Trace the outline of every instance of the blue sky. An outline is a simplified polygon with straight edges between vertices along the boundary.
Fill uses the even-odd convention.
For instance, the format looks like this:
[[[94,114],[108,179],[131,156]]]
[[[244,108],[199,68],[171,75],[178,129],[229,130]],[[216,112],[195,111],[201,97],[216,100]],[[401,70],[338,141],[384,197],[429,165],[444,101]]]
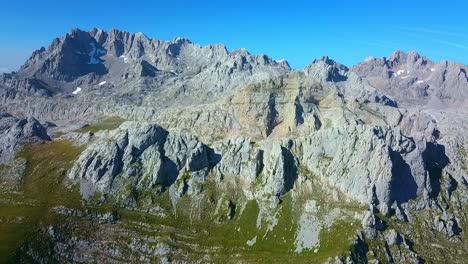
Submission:
[[[109,1],[105,0],[55,1],[20,0],[3,2],[0,14],[0,71],[6,69],[15,70],[28,58],[32,51],[43,46],[48,46],[53,38],[63,35],[72,28],[90,29],[96,27],[106,29],[117,28],[134,32],[143,32],[151,38],[170,40],[177,36],[186,37],[199,44],[224,43],[230,49],[245,48],[252,53],[264,53],[276,59],[287,59],[293,68],[303,68],[315,58],[326,55],[340,62],[350,66],[362,60],[367,56],[383,57],[388,56],[396,49],[407,51],[414,50],[436,61],[443,59],[452,60],[468,64],[468,1],[407,1],[396,0],[390,1],[307,1],[303,0],[269,1],[178,0],[162,1]]]

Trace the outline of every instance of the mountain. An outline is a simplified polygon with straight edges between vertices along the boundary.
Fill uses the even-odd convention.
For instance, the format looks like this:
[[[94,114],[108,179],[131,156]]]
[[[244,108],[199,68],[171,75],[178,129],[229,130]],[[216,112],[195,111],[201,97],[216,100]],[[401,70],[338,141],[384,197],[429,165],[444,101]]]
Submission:
[[[0,214],[0,229],[7,233],[0,241],[5,247],[0,253],[17,261],[52,262],[221,262],[243,262],[384,263],[464,262],[468,242],[464,229],[467,224],[468,139],[467,128],[468,83],[466,65],[445,61],[435,63],[413,51],[406,53],[397,51],[388,58],[369,58],[350,68],[324,56],[302,69],[293,71],[285,60],[276,61],[265,55],[252,55],[243,49],[228,51],[223,44],[200,46],[182,38],[166,41],[114,29],[107,32],[100,29],[85,31],[74,29],[45,48],[35,51],[19,71],[2,75],[0,81],[0,141],[4,142],[0,148],[0,206],[7,214]]]
[[[367,78],[373,86],[382,91],[387,91],[387,93],[397,99],[400,103],[408,105],[416,104],[421,105],[429,104],[435,106],[441,103],[458,103],[465,104],[468,97],[467,80],[468,77],[466,65],[445,61],[438,63],[433,62],[413,51],[406,54],[400,51],[395,51],[388,59],[384,58],[380,59],[373,58],[369,58],[363,62],[353,67],[353,71],[359,75]]]

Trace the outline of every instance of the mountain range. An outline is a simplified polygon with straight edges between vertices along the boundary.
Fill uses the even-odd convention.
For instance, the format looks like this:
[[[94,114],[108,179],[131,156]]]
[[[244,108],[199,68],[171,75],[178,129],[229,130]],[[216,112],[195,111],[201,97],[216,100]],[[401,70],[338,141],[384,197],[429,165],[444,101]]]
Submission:
[[[253,55],[244,49],[228,51],[223,44],[201,46],[183,38],[167,41],[147,38],[143,33],[95,29],[88,31],[73,29],[64,36],[54,39],[49,47],[37,49],[18,71],[1,74],[0,81],[0,228],[7,235],[0,239],[0,253],[13,261],[52,262],[99,262],[124,263],[132,261],[171,263],[265,262],[350,263],[464,263],[468,246],[466,233],[468,196],[468,78],[466,65],[448,61],[434,62],[414,51],[396,51],[387,58],[369,58],[349,68],[325,56],[315,60],[303,69],[292,69],[286,60],[275,60],[265,55]]]

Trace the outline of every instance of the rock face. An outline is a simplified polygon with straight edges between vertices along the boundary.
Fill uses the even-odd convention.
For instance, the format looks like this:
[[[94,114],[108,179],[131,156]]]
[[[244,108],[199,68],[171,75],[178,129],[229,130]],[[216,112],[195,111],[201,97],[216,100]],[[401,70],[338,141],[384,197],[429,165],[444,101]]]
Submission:
[[[148,190],[153,188],[157,185],[168,186],[175,182],[181,171],[192,174],[194,178],[203,179],[206,175],[206,171],[211,165],[210,150],[195,137],[185,133],[170,133],[158,126],[145,123],[126,122],[117,130],[112,132],[108,137],[98,140],[92,144],[84,151],[69,173],[69,178],[74,179],[80,182],[82,195],[87,199],[96,191],[103,193],[119,193],[131,187],[140,190]]]
[[[73,248],[73,254],[57,248],[61,262],[96,261],[86,257],[102,253],[102,262],[109,262],[108,256],[131,261],[121,254],[130,250],[149,263],[148,251],[166,260],[186,252],[171,247],[180,242],[197,252],[207,252],[206,262],[212,262],[208,255],[217,253],[218,244],[208,249],[194,245],[195,237],[236,232],[250,236],[232,236],[243,240],[231,248],[255,250],[257,245],[275,240],[299,254],[311,250],[322,260],[329,244],[340,245],[349,235],[355,243],[348,255],[330,259],[328,263],[419,262],[422,255],[430,261],[442,260],[430,250],[413,245],[436,237],[455,247],[465,243],[452,244],[458,239],[465,242],[464,229],[468,221],[463,213],[467,205],[468,159],[467,111],[468,82],[466,65],[443,61],[437,64],[414,52],[396,52],[387,59],[370,58],[350,68],[325,57],[315,60],[303,70],[291,70],[287,62],[274,60],[264,55],[253,55],[242,49],[229,51],[222,45],[200,46],[182,38],[166,41],[150,39],[141,33],[94,29],[88,32],[76,29],[34,53],[17,73],[3,74],[0,81],[0,110],[19,116],[34,116],[23,119],[0,113],[0,163],[16,164],[24,171],[27,161],[11,161],[22,144],[50,140],[46,130],[65,134],[55,140],[72,140],[84,149],[64,173],[70,185],[78,184],[84,205],[95,200],[134,212],[145,213],[165,220],[155,228],[139,217],[138,228],[154,228],[146,232],[160,237],[137,237],[110,212],[97,221],[118,225],[133,241],[120,252],[117,246],[111,252],[103,238],[83,240],[61,238],[53,227],[46,229],[56,245]],[[97,120],[114,115],[129,120],[116,128],[107,128]],[[85,217],[87,213],[60,207],[61,214]],[[187,217],[194,229],[184,234],[180,223],[186,223],[177,214]],[[76,130],[84,122],[98,123],[88,131]],[[232,223],[240,224],[230,231],[215,229]],[[115,229],[101,226],[105,238]],[[256,218],[254,234],[248,222]],[[333,235],[335,229],[340,231],[340,242]],[[460,252],[450,251],[447,246],[450,255],[460,256]],[[10,166],[8,173],[19,174]]]
[[[298,158],[304,166],[314,174],[325,178],[331,185],[336,187],[353,198],[364,203],[379,205],[382,212],[388,212],[390,205],[395,201],[402,203],[419,196],[427,186],[425,165],[421,154],[426,146],[418,147],[413,140],[402,135],[400,131],[382,127],[367,127],[357,125],[318,131],[307,138],[295,140],[293,144],[293,153],[299,153]]]
[[[258,183],[260,187],[257,191],[258,195],[263,196],[267,195],[280,196],[292,189],[297,178],[297,169],[301,166],[355,200],[363,203],[378,206],[382,212],[388,213],[393,203],[401,204],[418,197],[425,191],[431,190],[431,184],[428,180],[423,153],[428,151],[425,145],[419,146],[410,138],[403,136],[399,130],[382,127],[368,127],[360,125],[320,130],[308,136],[280,140],[268,140],[256,146],[250,138],[241,137],[228,139],[215,145],[214,149],[209,148],[192,135],[184,133],[170,133],[155,125],[132,122],[127,122],[108,136],[91,144],[82,154],[70,172],[69,177],[81,182],[82,188],[91,188],[106,193],[118,193],[129,184],[138,189],[152,189],[156,184],[169,186],[184,174],[198,181],[204,181],[210,170],[221,181],[230,177],[240,177],[248,187]],[[89,193],[82,189],[83,194]]]
[[[19,119],[5,113],[0,113],[0,164],[10,162],[23,144],[51,140],[45,129],[39,121],[33,118]]]

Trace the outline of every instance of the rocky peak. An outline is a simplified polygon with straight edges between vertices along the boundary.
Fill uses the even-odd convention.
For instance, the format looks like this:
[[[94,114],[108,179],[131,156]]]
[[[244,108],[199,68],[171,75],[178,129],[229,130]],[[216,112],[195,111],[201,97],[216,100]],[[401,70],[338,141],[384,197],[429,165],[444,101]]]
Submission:
[[[181,44],[179,45],[186,44],[193,44],[188,38],[176,37],[175,37],[172,42],[175,44]]]
[[[101,45],[103,45],[108,36],[108,34],[103,30],[98,28],[94,28],[89,32],[92,37]]]
[[[345,69],[347,69],[346,66],[342,65],[331,59],[327,56],[322,56],[321,58],[315,59],[314,59],[312,63],[318,63],[322,62],[326,64],[332,66],[336,66]]]
[[[100,56],[104,56],[106,52],[100,44],[96,42],[95,38],[88,32],[77,29],[73,29],[62,37],[54,39],[51,45],[46,49],[42,48],[34,52],[32,55],[21,68],[18,75],[23,78],[40,78],[43,76],[52,79],[70,81],[77,77],[84,75],[90,72],[103,72],[103,68],[99,66],[101,62]]]
[[[391,55],[388,60],[392,62],[398,62],[404,58],[406,57],[406,55],[403,51],[399,50],[395,50],[397,51],[394,51]]]
[[[348,69],[345,65],[337,63],[337,62],[331,59],[327,56],[323,56],[322,58],[316,59],[309,65],[304,69],[305,75],[311,76],[315,78],[324,82],[336,82],[343,81],[347,79],[346,75],[348,71]]]
[[[426,65],[429,61],[427,58],[422,56],[415,51],[412,50],[407,53],[397,50],[391,55],[387,61],[388,64],[390,68],[398,67],[398,66],[402,65],[417,66],[421,66]]]
[[[107,74],[110,68],[128,71],[132,69],[125,70],[125,64],[132,64],[132,68],[143,60],[147,61],[152,67],[166,71],[178,73],[190,72],[195,73],[211,65],[232,64],[234,68],[238,68],[242,70],[248,70],[259,65],[264,66],[280,67],[290,70],[289,66],[286,61],[277,62],[264,55],[252,55],[244,49],[228,52],[224,45],[209,45],[204,47],[192,43],[189,39],[177,37],[170,41],[151,39],[142,33],[132,33],[111,28],[108,33],[101,29],[94,28],[89,31],[74,29],[60,38],[56,38],[47,49],[43,48],[34,52],[30,58],[20,70],[19,77],[24,78],[54,79],[69,82],[90,73],[101,75]],[[112,67],[119,62],[120,66]]]
[[[442,102],[443,104],[456,101],[463,102],[468,98],[468,83],[466,77],[466,66],[452,62],[442,61],[437,64],[414,51],[405,52],[396,50],[389,58],[366,60],[354,66],[351,71],[364,78],[368,79],[373,87],[389,94],[400,102],[407,104],[422,104]]]

